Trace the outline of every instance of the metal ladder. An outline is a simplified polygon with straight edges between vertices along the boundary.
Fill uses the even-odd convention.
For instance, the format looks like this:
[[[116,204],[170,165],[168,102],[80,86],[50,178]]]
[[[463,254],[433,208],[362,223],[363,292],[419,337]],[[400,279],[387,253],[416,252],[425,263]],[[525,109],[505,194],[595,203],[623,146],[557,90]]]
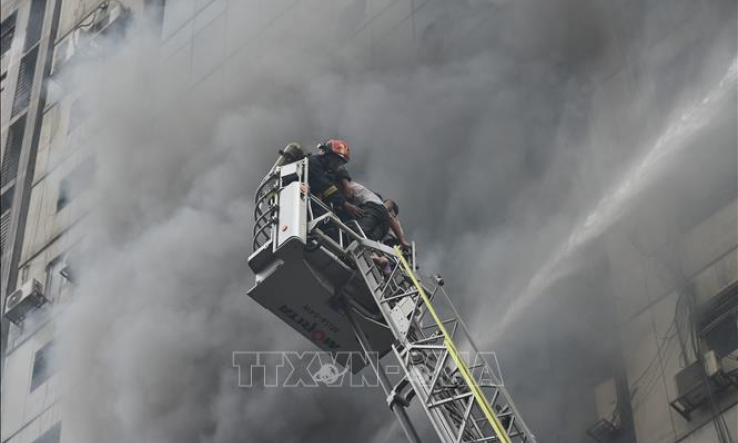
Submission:
[[[282,259],[276,256],[283,244],[302,245],[306,248],[320,248],[350,274],[346,282],[344,273],[333,280],[331,307],[345,315],[367,360],[376,372],[387,397],[388,404],[411,443],[420,443],[421,439],[410,420],[406,411],[415,397],[424,410],[442,443],[500,442],[505,443],[537,442],[517,411],[500,378],[477,349],[468,330],[447,296],[440,280],[416,274],[414,252],[410,265],[400,251],[367,239],[359,228],[351,228],[337,217],[321,200],[309,193],[309,203],[294,185],[295,180],[307,186],[308,160],[304,158],[288,164],[277,163],[262,181],[255,195],[253,253],[249,258],[249,264],[255,272],[265,271],[257,280],[270,278],[267,263],[276,263]],[[385,339],[380,350],[371,350],[372,342],[355,315],[389,329],[394,339],[391,350],[401,368],[392,382],[378,358],[374,360],[373,353],[388,351]],[[393,266],[391,272],[385,276],[372,259],[373,253],[389,258]]]
[[[385,276],[372,261],[372,254],[379,252],[355,242],[348,248],[356,268],[370,291],[387,325],[396,339],[392,348],[405,376],[391,390],[397,401],[407,405],[412,397],[417,397],[442,443],[481,442],[493,442],[512,443],[536,441],[518,413],[500,379],[476,348],[466,327],[443,290],[442,283],[426,278],[421,282],[399,249],[395,248],[395,256],[391,258],[394,265],[391,275]]]

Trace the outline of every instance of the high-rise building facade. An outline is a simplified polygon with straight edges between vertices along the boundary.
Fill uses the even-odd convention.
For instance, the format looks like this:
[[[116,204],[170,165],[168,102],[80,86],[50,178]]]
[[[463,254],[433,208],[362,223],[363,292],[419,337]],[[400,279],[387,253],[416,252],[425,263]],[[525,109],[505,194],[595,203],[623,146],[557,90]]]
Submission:
[[[74,443],[75,436],[65,432],[60,376],[49,363],[53,355],[55,311],[49,307],[71,299],[74,286],[74,248],[85,235],[84,221],[94,202],[86,190],[95,172],[95,154],[87,110],[62,74],[110,34],[126,30],[144,15],[158,17],[161,69],[169,75],[165,85],[172,104],[182,94],[227,97],[229,85],[243,77],[258,75],[258,63],[271,63],[271,49],[278,46],[300,52],[302,30],[315,29],[315,42],[324,42],[326,52],[351,51],[350,60],[363,68],[431,66],[481,50],[496,33],[488,27],[492,16],[506,15],[512,24],[520,12],[512,2],[455,2],[442,0],[168,0],[163,4],[134,0],[3,0],[1,49],[2,231],[2,424],[0,443]],[[577,380],[555,379],[570,393],[549,404],[523,399],[521,408],[549,418],[529,422],[547,430],[539,439],[553,442],[728,443],[727,432],[736,442],[736,386],[738,382],[736,315],[738,305],[735,134],[710,140],[710,159],[700,166],[682,159],[684,174],[701,177],[684,185],[676,176],[659,173],[659,161],[670,158],[654,139],[654,155],[624,172],[623,188],[593,210],[607,211],[607,204],[627,191],[628,184],[644,180],[641,201],[624,206],[617,223],[605,224],[590,237],[595,258],[544,290],[561,294],[562,303],[590,305],[604,327],[593,333],[608,351],[606,357],[580,354],[585,363],[596,360],[591,377]],[[587,180],[608,176],[613,155],[649,147],[598,143],[622,135],[615,130],[631,119],[631,106],[647,89],[686,84],[693,79],[679,67],[714,45],[713,31],[735,17],[735,2],[715,0],[630,0],[591,2],[604,25],[598,37],[607,42],[607,57],[588,58],[588,45],[577,41],[573,53],[560,55],[563,72],[570,59],[586,66],[586,78],[576,80],[586,86],[591,106],[582,123],[591,130],[581,138],[591,140]],[[735,84],[728,59],[726,77],[717,76],[712,87],[693,97],[696,108],[684,108],[685,120],[704,110],[698,107],[717,87],[718,100],[735,100],[735,89],[718,83],[724,78]],[[548,331],[533,348],[549,353],[550,364],[572,364],[569,344],[554,341],[559,331]],[[567,295],[577,283],[590,278],[598,282],[584,298]],[[680,113],[666,89],[655,94],[668,115]],[[703,134],[697,130],[676,151],[692,152]],[[522,44],[521,64],[540,55],[534,46]],[[663,114],[642,123],[670,128]],[[662,188],[678,189],[679,198]],[[659,76],[656,85],[643,80]]]
[[[87,114],[78,105],[76,88],[63,82],[60,74],[65,68],[88,55],[98,41],[126,26],[131,15],[143,13],[145,3],[137,1],[85,1],[34,0],[30,1],[2,1],[2,294],[4,314],[2,321],[2,441],[51,443],[74,440],[63,432],[59,385],[55,382],[56,368],[51,362],[54,342],[54,307],[69,296],[73,277],[70,265],[71,250],[81,235],[81,222],[91,206],[84,195],[94,170],[94,155],[89,146],[85,126]]]

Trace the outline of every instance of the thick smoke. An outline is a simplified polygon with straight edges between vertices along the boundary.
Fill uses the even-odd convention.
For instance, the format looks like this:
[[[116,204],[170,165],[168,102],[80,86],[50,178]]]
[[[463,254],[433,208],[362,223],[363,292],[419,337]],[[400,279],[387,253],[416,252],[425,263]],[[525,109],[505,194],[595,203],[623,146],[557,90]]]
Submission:
[[[529,423],[546,442],[566,432],[549,425],[549,411],[562,406],[556,398],[572,380],[607,360],[600,354],[592,361],[574,359],[598,346],[593,340],[569,345],[566,358],[527,354],[529,342],[555,329],[556,339],[597,329],[596,316],[580,322],[582,311],[554,310],[549,322],[539,315],[513,336],[492,337],[488,322],[501,316],[572,230],[668,122],[673,110],[699,97],[722,75],[734,56],[734,26],[718,19],[735,13],[734,2],[706,2],[704,14],[714,14],[715,27],[697,36],[701,55],[694,56],[690,41],[651,46],[650,28],[681,12],[655,11],[645,20],[620,20],[634,27],[631,41],[615,41],[606,9],[583,0],[433,3],[423,7],[443,9],[436,20],[417,32],[419,52],[386,44],[373,51],[342,37],[343,30],[372,12],[366,1],[357,1],[335,12],[331,7],[301,8],[296,25],[260,39],[260,57],[247,57],[185,94],[175,89],[184,74],[161,63],[156,34],[143,20],[130,42],[102,61],[89,63],[67,72],[92,112],[97,166],[94,189],[98,203],[90,216],[75,301],[65,308],[59,339],[69,415],[64,427],[78,442],[205,443],[365,441],[378,442],[402,440],[378,390],[318,389],[238,389],[231,351],[310,349],[309,344],[244,295],[254,280],[244,261],[250,252],[252,193],[281,147],[295,139],[307,146],[334,135],[351,141],[354,159],[350,165],[354,177],[399,202],[404,226],[420,248],[424,269],[442,271],[450,292],[484,345],[504,346],[503,362],[525,362],[539,372],[538,379],[515,380],[513,392]],[[640,57],[643,61],[640,97],[596,97],[592,86],[618,68],[619,61]],[[683,49],[691,57],[677,69],[689,71],[690,83],[667,72],[672,84],[663,89],[664,72],[647,65],[650,56]],[[583,439],[584,416],[570,418],[571,434]],[[246,10],[258,10],[258,1],[240,0]],[[327,26],[335,20],[327,12],[341,17],[341,27]],[[598,282],[573,289],[584,294]]]

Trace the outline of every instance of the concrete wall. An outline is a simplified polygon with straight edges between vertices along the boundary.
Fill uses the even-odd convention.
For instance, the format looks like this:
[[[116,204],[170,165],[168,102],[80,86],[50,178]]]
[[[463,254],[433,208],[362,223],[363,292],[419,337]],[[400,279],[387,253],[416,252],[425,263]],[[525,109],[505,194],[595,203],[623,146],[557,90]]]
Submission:
[[[675,317],[679,292],[673,289],[677,284],[658,258],[645,256],[622,236],[612,235],[610,251],[613,268],[624,272],[613,272],[613,291],[620,307],[623,357],[629,383],[636,433],[640,442],[671,442],[691,434],[690,441],[711,442],[706,433],[691,433],[704,426],[710,417],[706,410],[698,411],[689,422],[679,415],[669,404],[678,397],[674,376],[689,363],[694,361],[694,353],[680,346],[676,325],[686,329],[686,323]],[[738,282],[736,238],[736,201],[732,201],[686,233],[677,246],[681,253],[679,257],[687,276],[691,276],[697,302],[703,304],[732,284]],[[735,392],[722,401],[723,408],[735,404]],[[735,423],[736,411],[734,407],[725,414]]]
[[[54,323],[57,313],[55,307],[71,298],[73,285],[58,272],[68,263],[69,253],[81,238],[84,230],[82,221],[92,206],[90,193],[82,191],[63,208],[57,209],[61,182],[83,162],[93,157],[90,144],[89,128],[84,120],[72,129],[69,124],[71,112],[76,99],[74,92],[51,81],[49,85],[54,93],[43,108],[40,123],[36,128],[30,125],[27,130],[36,132],[35,155],[31,166],[32,178],[30,182],[27,212],[23,218],[26,227],[18,262],[17,280],[10,283],[19,285],[32,278],[40,280],[50,304],[27,317],[20,327],[11,324],[3,335],[7,342],[3,363],[1,432],[0,441],[11,443],[31,443],[64,421],[58,373],[53,375],[32,391],[30,385],[36,352],[54,338]],[[59,13],[59,27],[54,29],[52,43],[57,42],[103,2],[99,0],[88,1],[62,0]],[[31,1],[19,2],[3,1],[3,18],[15,8],[19,11],[14,48],[22,44],[27,10]],[[12,67],[17,66],[18,53],[5,56],[2,65],[11,67],[9,77],[17,76]],[[140,14],[143,9],[143,1],[123,1],[132,12]],[[62,426],[61,443],[72,442],[76,439]],[[10,112],[2,112],[4,142]],[[12,104],[3,91],[3,111]],[[46,65],[40,59],[36,72]],[[50,364],[53,368],[54,356],[52,351]],[[9,264],[3,257],[3,267]]]
[[[630,392],[626,400],[632,409],[635,435],[639,443],[686,441],[707,443],[718,441],[706,410],[697,412],[689,423],[668,404],[677,397],[674,375],[695,358],[689,349],[683,349],[675,330],[675,310],[680,286],[686,282],[691,285],[698,303],[704,303],[738,280],[737,249],[738,220],[736,214],[735,141],[711,135],[727,129],[725,124],[684,143],[687,149],[702,150],[705,156],[694,156],[689,160],[675,160],[670,172],[661,176],[619,222],[613,225],[602,238],[609,265],[610,292],[615,308],[624,370]],[[608,30],[609,62],[593,72],[590,144],[592,152],[586,174],[588,183],[599,179],[606,184],[624,172],[612,170],[611,163],[622,155],[633,155],[637,159],[654,146],[637,142],[655,129],[669,127],[669,120],[691,103],[700,101],[708,91],[695,87],[714,61],[709,53],[725,49],[725,68],[735,54],[733,36],[719,38],[717,31],[729,20],[720,14],[735,15],[734,6],[722,1],[633,1],[606,2],[610,26]],[[721,402],[731,429],[736,430],[735,391]],[[704,83],[715,85],[721,71],[716,68],[714,80]],[[654,143],[660,134],[657,130],[650,138]],[[720,162],[734,164],[722,168]]]
[[[48,320],[48,316],[38,316],[27,324],[27,333],[21,337],[16,335],[16,342],[9,346],[4,373],[2,391],[2,441],[23,442],[31,442],[59,421],[60,416],[59,408],[55,406],[59,397],[58,378],[56,374],[31,392],[31,375],[36,351],[53,339],[53,325]],[[33,324],[35,319],[39,324]]]

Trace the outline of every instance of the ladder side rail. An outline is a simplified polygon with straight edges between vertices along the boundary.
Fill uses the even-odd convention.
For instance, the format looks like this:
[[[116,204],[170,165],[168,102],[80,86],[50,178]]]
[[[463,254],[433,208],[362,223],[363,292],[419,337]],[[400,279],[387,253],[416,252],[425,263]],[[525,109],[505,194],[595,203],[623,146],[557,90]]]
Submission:
[[[494,412],[485,395],[472,376],[469,371],[466,364],[461,357],[450,335],[441,322],[442,321],[434,309],[409,265],[400,252],[396,249],[397,256],[406,273],[416,287],[418,287],[420,294],[427,306],[429,312],[438,326],[445,336],[445,344],[448,348],[450,354],[463,379],[474,394],[475,399],[479,407],[485,415],[497,436],[500,441],[506,443],[512,443],[504,428]]]
[[[447,410],[428,407],[429,401],[433,401],[433,393],[427,383],[433,374],[432,369],[420,364],[411,363],[412,342],[403,339],[401,328],[394,320],[390,307],[386,304],[379,302],[389,294],[395,295],[399,292],[407,292],[405,288],[396,284],[395,279],[391,279],[389,284],[381,286],[380,281],[376,280],[374,275],[366,272],[372,268],[368,250],[362,248],[357,250],[354,256],[356,260],[358,270],[363,276],[368,286],[372,291],[383,315],[388,325],[399,342],[393,348],[397,359],[402,365],[405,375],[426,413],[429,417],[435,430],[444,443],[453,443],[458,429],[456,423],[451,419]],[[446,349],[441,346],[436,346],[436,350],[430,352],[439,352]]]
[[[476,422],[464,420],[460,420],[457,412],[452,411],[454,419],[459,420],[459,424],[459,426],[467,426],[472,423],[475,430],[467,432],[475,432],[478,434],[483,436],[484,434]],[[452,377],[458,374],[459,368],[455,368],[451,373],[439,372],[451,368],[439,367],[437,374],[443,377]],[[509,437],[513,437],[523,433],[523,431],[519,432],[512,430],[516,427],[512,426],[515,420],[510,420],[510,426],[504,427]],[[458,324],[456,317],[442,322],[446,324],[454,323],[454,328],[456,328]],[[448,404],[450,399],[446,399],[436,403],[436,404],[441,403]],[[507,414],[499,414],[498,418],[504,417],[513,413],[509,413]],[[476,413],[472,413],[472,417],[484,412],[480,410]],[[440,397],[444,397],[447,391],[445,390],[441,392]],[[499,393],[495,393],[491,398],[496,399],[499,395]],[[487,429],[488,432],[493,432],[493,429]],[[453,406],[457,408],[461,405],[458,404]],[[455,331],[449,335],[455,336]],[[484,366],[482,365],[474,365],[477,367]],[[466,391],[464,395],[469,395]],[[463,440],[466,441],[473,441],[471,440]]]
[[[438,364],[439,356],[434,353],[442,349],[438,345],[434,351],[426,352],[427,364],[431,367],[431,372],[424,372],[410,364],[411,351],[423,348],[430,349],[429,346],[413,347],[413,340],[406,340],[396,334],[400,330],[394,322],[387,306],[382,306],[381,310],[395,336],[399,338],[403,349],[395,348],[397,358],[404,364],[406,374],[429,417],[434,421],[439,421],[435,424],[438,434],[448,442],[450,429],[455,437],[460,427],[467,427],[471,422],[463,420],[462,404],[458,402],[466,393],[452,395],[444,410],[440,410],[428,406],[433,400],[434,395],[446,399],[449,395],[447,389],[437,392],[433,392],[435,385],[428,386],[426,382],[435,372],[433,364]],[[384,305],[381,301],[404,293],[412,300],[413,291],[408,291],[397,283],[395,278],[390,279],[389,284],[384,285],[381,293],[377,293],[380,283],[371,272],[373,265],[369,262],[368,251],[361,248],[354,255],[359,269],[366,279],[368,286],[372,289],[379,304]],[[456,334],[457,319],[442,320],[437,316],[436,321],[436,329],[445,331],[444,324],[454,323],[453,334],[446,332],[449,343],[454,344],[452,339]],[[493,430],[498,436],[510,427],[503,427],[501,423],[497,423],[497,427],[493,426]],[[469,391],[477,397],[481,395],[479,386],[475,389],[470,386]],[[460,435],[468,435],[470,431],[479,434],[480,430],[476,425],[474,430],[463,431]],[[490,416],[491,407],[484,411],[484,406],[479,406],[480,412]],[[427,337],[425,328],[414,329]],[[455,362],[458,368],[463,368],[459,358]],[[502,442],[505,437],[511,442],[508,435],[497,440]],[[474,382],[470,374],[467,374],[468,379]],[[437,334],[436,338],[440,340],[441,336]],[[430,333],[436,335],[435,330]],[[439,366],[437,370],[444,370]],[[463,407],[469,406],[464,403]],[[448,347],[448,342],[444,344]]]
[[[425,405],[429,396],[427,389],[421,381],[428,377],[418,367],[411,364],[409,354],[404,353],[407,343],[397,343],[392,347],[397,361],[401,363],[406,378],[424,409],[437,433],[444,443],[453,443],[453,436],[452,429],[442,411],[429,409]],[[380,303],[386,293],[394,294],[394,291],[403,290],[399,286],[390,284],[382,285],[380,281],[375,278],[374,274],[366,272],[374,266],[369,256],[370,251],[360,246],[353,250],[354,257],[358,272],[363,277],[373,296],[388,326],[396,338],[402,337],[401,327],[395,322],[389,304]]]
[[[484,356],[484,354],[480,352],[478,347],[466,323],[459,314],[455,306],[448,296],[445,290],[441,287],[439,291],[444,302],[453,313],[458,320],[463,332],[464,340],[466,340],[471,350],[475,355],[475,358],[479,358],[481,364],[492,370],[492,367]],[[496,371],[490,371],[495,378],[495,382],[500,385],[504,384]]]
[[[459,314],[455,306],[444,289],[440,287],[440,293],[443,299],[453,312],[455,316],[458,320],[464,335],[470,346],[475,357],[473,358],[478,358],[488,371],[489,375],[493,376],[496,384],[495,388],[498,389],[507,406],[511,411],[514,417],[513,422],[515,429],[525,433],[532,442],[537,441],[520,414],[518,409],[504,385],[499,372],[494,370],[485,357],[480,351],[466,323]]]
[[[448,374],[444,371],[447,369],[446,362],[444,361],[439,364],[439,381],[443,381],[443,387],[439,389],[434,387],[436,397],[443,398],[428,405],[431,407],[444,407],[447,414],[456,427],[456,441],[465,441],[463,442],[476,441],[486,435],[475,421],[477,420],[474,413],[475,406],[474,395],[465,385],[458,385],[448,380]],[[471,416],[472,420],[468,420]]]
[[[481,360],[482,364],[473,361],[468,364],[469,372],[483,391],[489,390],[493,395],[488,397],[494,399],[491,405],[494,411],[510,411],[499,414],[495,412],[496,416],[503,417],[511,416],[509,424],[506,428],[510,437],[524,435],[524,440],[536,441],[525,424],[505,388],[499,381],[498,371],[494,371],[484,357],[479,351],[466,325],[446,293],[440,286],[436,285],[433,290],[441,288],[442,300],[450,307],[453,314],[453,318],[440,322],[444,325],[454,321],[454,329],[460,324],[461,339],[467,341],[471,349],[471,353],[474,358]],[[495,383],[484,383],[486,373],[493,377]],[[454,342],[458,345],[459,337],[456,337],[456,331],[452,331],[451,335]],[[437,328],[432,322],[427,328],[432,330]]]
[[[358,269],[371,291],[389,328],[403,348],[393,347],[398,361],[403,362],[405,375],[444,442],[456,442],[459,435],[464,436],[474,433],[484,441],[500,441],[504,443],[512,443],[508,431],[513,435],[529,435],[527,428],[517,429],[523,423],[513,405],[509,406],[511,418],[508,426],[503,427],[491,406],[483,404],[478,398],[484,398],[482,390],[456,349],[453,342],[459,329],[471,345],[472,349],[477,349],[465,325],[458,329],[460,318],[444,290],[440,291],[444,299],[455,314],[454,318],[443,320],[431,309],[430,299],[409,269],[403,270],[396,266],[386,283],[378,276],[370,257],[372,251],[385,254],[389,253],[389,248],[366,239],[349,227],[330,211],[320,216],[335,225],[341,233],[354,241],[348,246],[335,244],[336,249],[346,252],[345,256],[353,257]],[[433,385],[429,386],[426,382],[438,373],[437,381],[448,381],[441,377],[447,359],[436,353],[442,351],[440,346],[436,349],[426,348],[427,365],[431,368],[421,369],[412,365],[410,352],[414,349],[421,349],[423,345],[413,348],[415,341],[429,339],[444,341],[444,346],[453,350],[451,354],[457,353],[454,363],[463,376],[468,379],[468,391],[453,395],[445,408],[429,408],[434,396]],[[417,326],[413,328],[400,328],[393,319],[388,300],[398,302],[404,299],[412,300],[413,312],[409,320]],[[480,412],[492,423],[492,430],[497,434],[497,438],[485,438],[476,418]],[[465,419],[468,402],[459,402],[470,393],[474,395],[476,405],[472,405],[470,415],[474,420]],[[397,279],[411,278],[418,290],[410,290],[397,283]],[[422,326],[422,317],[435,316],[435,328],[430,321],[431,329]],[[313,230],[320,231],[319,222],[311,224]],[[411,329],[419,338],[410,339],[409,334]],[[453,323],[450,334],[444,326]],[[421,310],[418,321],[414,318],[420,306]],[[431,297],[436,298],[437,292],[434,287]],[[502,398],[506,400],[510,397],[504,391]],[[448,397],[448,389],[439,394]],[[400,261],[410,268],[403,256]],[[400,257],[399,251],[395,251],[395,256]],[[500,397],[496,391],[494,398]],[[510,403],[505,401],[503,407]]]
[[[467,420],[468,417],[466,412],[469,408],[473,409],[474,403],[473,393],[468,390],[463,389],[463,386],[455,386],[447,381],[444,374],[438,380],[446,380],[444,388],[431,387],[431,395],[424,408],[438,411],[451,430],[453,442],[461,441],[468,442],[473,441],[484,436],[480,429],[472,429],[467,427],[471,422]],[[443,366],[439,365],[439,369],[443,370]]]
[[[426,414],[430,419],[431,423],[440,439],[445,443],[454,443],[454,434],[453,429],[443,411],[437,408],[429,408],[427,405],[429,394],[426,387],[418,381],[425,379],[427,374],[423,374],[415,365],[410,364],[401,365],[409,382]],[[398,348],[394,347],[395,355],[398,361],[402,361]]]

